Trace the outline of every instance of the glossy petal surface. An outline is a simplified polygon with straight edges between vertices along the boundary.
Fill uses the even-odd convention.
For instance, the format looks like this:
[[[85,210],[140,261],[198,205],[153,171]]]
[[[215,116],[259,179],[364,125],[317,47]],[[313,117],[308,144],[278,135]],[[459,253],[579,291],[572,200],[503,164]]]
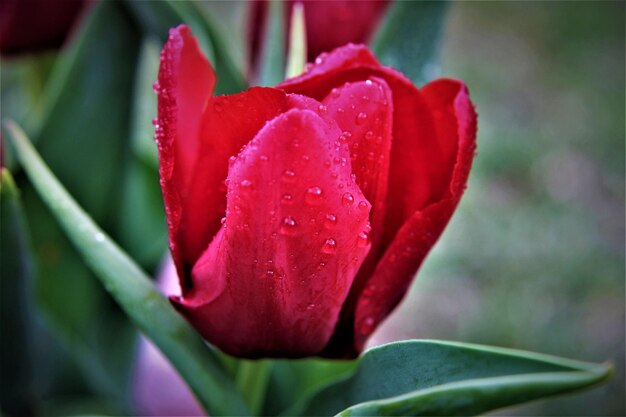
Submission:
[[[158,114],[155,137],[158,147],[160,164],[159,171],[167,215],[171,249],[181,277],[184,249],[180,247],[182,238],[179,233],[180,220],[184,211],[183,207],[189,196],[188,190],[200,141],[199,134],[203,113],[212,94],[216,79],[212,68],[200,50],[196,39],[192,36],[188,27],[182,25],[170,30],[170,36],[161,53],[161,61],[158,78],[155,88],[158,95]]]
[[[184,240],[186,260],[191,267],[207,247],[220,227],[220,220],[224,215],[226,207],[226,189],[225,182],[227,175],[229,158],[235,156],[257,133],[266,123],[287,109],[287,101],[284,92],[269,88],[254,88],[238,94],[214,97],[206,108],[201,127],[199,150],[193,178],[189,186],[189,198],[185,201],[184,212],[180,225],[180,233]]]
[[[229,169],[226,221],[193,270],[193,289],[182,299],[172,300],[207,339],[231,354],[248,357],[271,356],[297,357],[317,354],[324,348],[333,331],[341,308],[357,271],[370,248],[370,243],[359,238],[359,232],[366,230],[371,207],[352,179],[348,148],[335,144],[341,132],[334,123],[328,123],[313,111],[294,109],[279,116],[263,127],[257,136],[240,153]]]
[[[421,263],[444,229],[464,192],[475,151],[476,127],[476,115],[465,85],[455,80],[439,80],[427,85],[423,90],[425,99],[432,112],[437,137],[442,149],[455,149],[455,158],[447,165],[449,179],[444,190],[439,190],[433,195],[432,200],[425,208],[416,210],[402,226],[381,259],[358,300],[355,317],[355,348],[361,350],[367,338],[375,328],[401,300]]]
[[[388,281],[385,287],[399,298],[384,304],[378,317],[372,318],[362,314],[359,320],[367,324],[355,323],[355,312],[357,301],[361,298],[367,299],[365,292],[378,291],[376,284],[369,286],[374,266],[378,269],[390,245],[397,239],[402,227],[420,211],[451,196],[450,185],[456,160],[460,151],[459,138],[451,124],[456,122],[457,115],[450,110],[449,96],[454,87],[428,87],[422,92],[401,74],[390,68],[381,66],[367,48],[361,45],[346,45],[321,58],[301,76],[287,80],[279,86],[289,92],[306,95],[318,99],[329,97],[345,84],[378,78],[383,80],[391,91],[393,107],[393,123],[388,180],[382,229],[372,231],[381,234],[380,243],[376,242],[364,266],[357,277],[343,311],[334,337],[326,353],[331,356],[343,356],[350,347],[355,332],[368,335],[391,310],[403,295],[424,257],[440,235],[456,204],[451,207],[428,231],[434,237],[426,240],[412,256],[415,265],[399,275],[406,277]],[[353,356],[362,348],[362,342],[355,340]],[[447,80],[453,86],[457,81]]]

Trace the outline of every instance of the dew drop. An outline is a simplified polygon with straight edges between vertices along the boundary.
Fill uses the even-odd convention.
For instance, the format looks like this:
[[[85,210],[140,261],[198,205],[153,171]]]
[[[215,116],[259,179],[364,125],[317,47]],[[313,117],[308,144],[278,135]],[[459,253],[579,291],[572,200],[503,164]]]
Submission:
[[[287,205],[292,204],[293,202],[293,198],[291,194],[284,194],[281,199],[281,203]]]
[[[268,156],[266,155],[262,155],[259,157],[261,161],[266,162],[269,160]]]
[[[359,209],[366,209],[368,208],[368,204],[364,201],[360,201],[358,205]]]
[[[295,178],[295,172],[291,170],[285,170],[283,173],[283,179],[288,182],[292,182]]]
[[[314,205],[318,205],[321,201],[323,195],[323,191],[320,187],[316,186],[312,187],[310,187],[307,191],[305,197],[305,201],[307,204]]]
[[[361,112],[357,115],[356,119],[356,123],[359,125],[364,124],[367,119],[367,114],[363,112]]]
[[[329,239],[326,239],[322,247],[321,251],[326,254],[334,254],[336,250],[336,244],[337,246],[335,239],[331,238],[327,238]]]
[[[326,214],[324,221],[324,226],[329,229],[334,228],[337,223],[337,218],[334,214],[328,213],[330,214]]]
[[[94,235],[94,239],[98,242],[103,242],[105,239],[105,237],[103,233],[102,233],[99,232]]]
[[[344,193],[342,197],[342,204],[345,206],[349,206],[353,204],[354,202],[354,198],[352,194],[350,193]]]
[[[231,165],[235,162],[237,158],[234,156],[230,156],[229,159],[229,165]]]
[[[290,216],[286,216],[283,220],[281,224],[280,229],[281,234],[290,236],[295,234],[297,225],[296,221]]]
[[[318,111],[320,114],[324,114],[327,113],[328,107],[322,104],[321,103],[318,107]]]
[[[370,141],[374,139],[374,132],[373,132],[370,130],[365,133],[365,139]]]
[[[374,327],[374,321],[373,317],[366,317],[361,323],[359,327],[359,329],[360,333],[364,335],[368,335],[373,331]]]
[[[248,189],[252,187],[252,181],[248,180],[249,179],[245,179],[241,181],[240,184],[241,187],[248,188]]]
[[[336,88],[333,88],[331,91],[331,96],[335,98],[339,97],[340,95],[340,90]]]
[[[360,232],[358,235],[357,242],[359,247],[366,247],[370,242],[369,234],[365,232]]]
[[[275,272],[273,270],[269,269],[266,272],[266,276],[270,278],[271,278],[275,276]]]
[[[222,217],[220,221],[220,222],[223,226],[226,222],[226,217]]]
[[[315,308],[315,304],[312,303],[307,306],[307,310],[311,310]]]
[[[372,86],[373,84],[374,83],[370,80],[366,80],[365,83],[367,86]]]

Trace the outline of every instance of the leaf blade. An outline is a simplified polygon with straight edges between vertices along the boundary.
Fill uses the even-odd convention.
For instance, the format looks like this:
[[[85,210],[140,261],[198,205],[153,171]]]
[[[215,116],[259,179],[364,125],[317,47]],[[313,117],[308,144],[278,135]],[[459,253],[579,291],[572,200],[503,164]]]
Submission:
[[[221,366],[219,360],[204,344],[195,332],[182,317],[178,315],[134,262],[129,258],[103,233],[70,196],[41,159],[21,129],[11,121],[6,121],[5,127],[14,146],[19,160],[28,177],[74,244],[78,248],[88,264],[97,274],[102,283],[138,327],[156,344],[182,375],[205,408],[212,414],[245,414],[247,410],[232,380]]]
[[[379,415],[438,415],[481,412],[516,404],[528,400],[588,387],[609,377],[611,367],[522,351],[459,343],[423,340],[414,340],[388,344],[367,351],[359,360],[356,371],[339,381],[334,381],[283,414],[318,415]],[[498,391],[490,388],[501,384],[500,394],[508,393],[504,402],[498,402]],[[469,400],[465,404],[457,400],[463,396]],[[552,377],[555,384],[549,384]]]
[[[400,1],[393,4],[372,41],[372,47],[375,54],[384,65],[392,66],[407,76],[418,86],[433,78],[436,74],[436,54],[447,8],[447,1]]]

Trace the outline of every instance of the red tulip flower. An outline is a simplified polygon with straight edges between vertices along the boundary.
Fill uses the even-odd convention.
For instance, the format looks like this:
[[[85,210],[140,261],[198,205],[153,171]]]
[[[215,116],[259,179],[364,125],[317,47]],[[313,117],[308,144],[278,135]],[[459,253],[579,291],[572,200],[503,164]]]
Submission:
[[[309,0],[304,1],[300,0],[304,8],[308,59],[312,61],[322,52],[329,51],[349,43],[364,43],[368,41],[377,27],[389,4],[390,0],[331,0],[327,1]],[[257,0],[250,3],[248,34],[250,49],[250,61],[253,68],[256,66],[260,45],[262,30],[267,20],[269,2],[265,0]],[[290,0],[285,2],[285,33],[289,33],[290,18],[295,1]]]
[[[158,81],[158,115],[156,135],[159,150],[161,183],[167,214],[171,249],[180,279],[183,295],[170,300],[207,340],[230,354],[243,357],[353,357],[361,351],[370,334],[401,300],[424,258],[442,232],[464,191],[475,149],[476,115],[463,82],[449,79],[435,80],[419,90],[399,72],[380,64],[366,46],[349,44],[319,57],[306,72],[273,88],[257,87],[235,95],[212,96],[216,75],[186,25],[172,30],[162,53]]]

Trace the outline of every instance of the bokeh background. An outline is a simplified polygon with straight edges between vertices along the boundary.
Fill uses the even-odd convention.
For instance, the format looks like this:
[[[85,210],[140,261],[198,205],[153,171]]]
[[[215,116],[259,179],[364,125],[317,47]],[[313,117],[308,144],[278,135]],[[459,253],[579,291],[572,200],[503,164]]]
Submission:
[[[624,415],[625,293],[624,201],[625,111],[624,2],[455,2],[449,11],[441,52],[441,73],[465,80],[479,112],[478,154],[466,193],[454,218],[419,274],[409,296],[377,336],[377,342],[400,336],[450,339],[518,348],[595,361],[612,360],[617,365],[613,383],[594,391],[497,413],[524,415]]]
[[[592,361],[613,360],[617,374],[609,385],[589,392],[502,411],[497,415],[624,415],[625,293],[625,105],[625,2],[451,2],[441,40],[438,66],[431,73],[464,79],[479,112],[478,154],[465,197],[449,226],[424,265],[406,300],[375,335],[372,344],[406,338],[439,338],[525,349]],[[149,271],[155,274],[166,246],[165,231],[151,139],[154,102],[131,97],[149,97],[158,57],[159,40],[140,45],[127,13],[111,9],[111,26],[93,29],[92,37],[99,40],[89,59],[102,65],[87,77],[71,74],[83,83],[83,90],[50,92],[45,85],[60,74],[51,71],[57,55],[49,52],[0,60],[2,116],[15,118],[37,137],[40,151],[64,182],[102,225]],[[17,169],[16,176],[26,212],[31,245],[37,260],[27,281],[14,283],[2,276],[3,369],[13,370],[1,377],[3,402],[16,396],[24,414],[69,415],[84,413],[130,414],[137,333],[80,261]],[[242,67],[246,56],[244,46],[245,4],[234,2],[212,2],[204,5],[227,36],[235,64]],[[92,149],[61,139],[53,143],[45,138],[73,133],[108,138],[117,123],[130,132],[131,150]],[[62,124],[76,116],[71,109],[99,106],[100,118],[76,121],[71,129]],[[113,191],[103,172],[113,169],[124,173],[113,183],[124,185]],[[46,101],[70,103],[51,117],[45,115]],[[107,165],[107,151],[126,156],[123,167]],[[110,96],[105,104],[91,103],[89,97],[106,90]],[[128,85],[111,74],[133,72],[135,82]],[[116,144],[128,140],[128,135],[114,138]],[[102,204],[116,195],[110,207]]]

